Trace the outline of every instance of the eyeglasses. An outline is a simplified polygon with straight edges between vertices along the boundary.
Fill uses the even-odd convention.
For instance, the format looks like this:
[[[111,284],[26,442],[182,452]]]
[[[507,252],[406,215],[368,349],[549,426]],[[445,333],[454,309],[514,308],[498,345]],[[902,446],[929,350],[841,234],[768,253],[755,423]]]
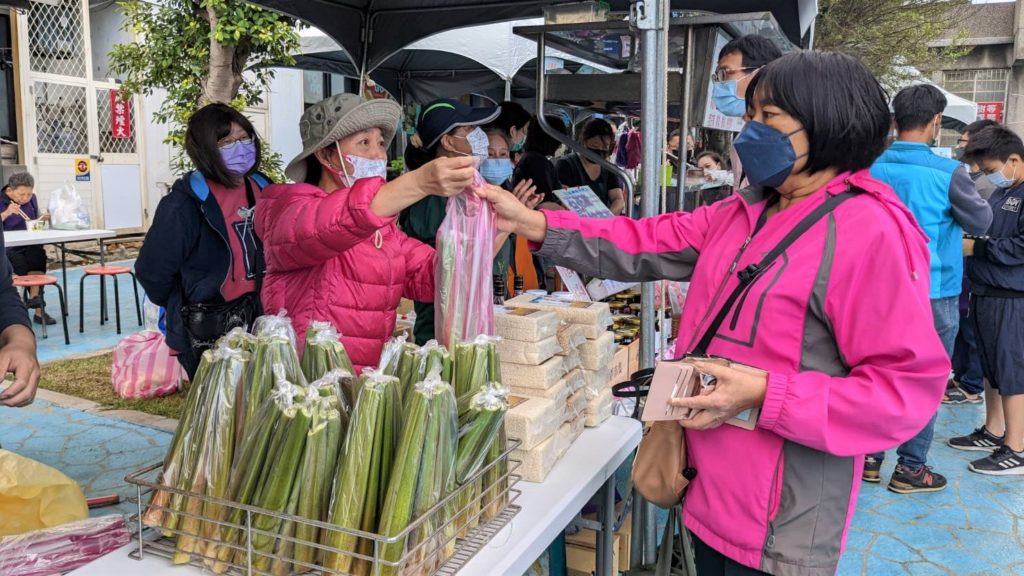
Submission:
[[[729,80],[732,75],[740,73],[740,72],[757,70],[760,67],[745,67],[733,69],[721,67],[714,72],[714,80],[718,82],[723,82]]]
[[[220,150],[225,150],[231,148],[240,143],[243,145],[248,145],[252,143],[252,139],[247,136],[231,140],[226,139],[217,143]]]

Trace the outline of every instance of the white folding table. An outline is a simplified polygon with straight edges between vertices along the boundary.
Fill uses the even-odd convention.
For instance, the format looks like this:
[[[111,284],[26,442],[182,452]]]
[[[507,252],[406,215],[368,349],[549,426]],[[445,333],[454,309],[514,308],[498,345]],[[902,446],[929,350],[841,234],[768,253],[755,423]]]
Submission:
[[[68,293],[70,288],[67,284],[66,244],[78,242],[99,241],[99,256],[101,265],[105,265],[105,257],[104,240],[115,237],[116,233],[112,230],[98,229],[74,230],[75,231],[48,229],[40,231],[3,231],[5,247],[20,247],[38,245],[55,245],[59,248],[61,255],[62,278],[65,294],[65,310],[68,310]],[[101,291],[105,291],[105,282],[101,282]]]

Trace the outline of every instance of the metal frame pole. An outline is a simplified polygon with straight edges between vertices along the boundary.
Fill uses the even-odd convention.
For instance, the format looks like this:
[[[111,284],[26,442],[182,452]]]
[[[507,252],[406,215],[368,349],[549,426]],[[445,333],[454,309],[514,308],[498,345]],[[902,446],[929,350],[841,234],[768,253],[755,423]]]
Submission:
[[[678,197],[678,210],[683,211],[685,207],[686,173],[686,156],[688,149],[686,138],[689,128],[690,120],[692,76],[693,63],[694,37],[693,26],[687,26],[687,37],[683,89],[680,100],[681,110],[681,133],[680,152],[678,160],[679,173],[677,181]]]
[[[665,60],[659,58],[667,35],[668,7],[669,3],[663,0],[638,0],[634,6],[633,16],[636,28],[640,31],[642,83],[641,94],[643,105],[641,112],[643,183],[641,197],[641,217],[654,217],[658,211],[663,140],[659,135],[663,133],[668,113],[662,104],[666,102],[667,68]],[[655,358],[655,284],[647,282],[641,286],[641,332],[640,369],[653,367]],[[656,516],[649,503],[645,503],[646,515],[643,537],[645,543],[644,558],[646,563],[653,562],[657,554],[656,530],[652,529]]]

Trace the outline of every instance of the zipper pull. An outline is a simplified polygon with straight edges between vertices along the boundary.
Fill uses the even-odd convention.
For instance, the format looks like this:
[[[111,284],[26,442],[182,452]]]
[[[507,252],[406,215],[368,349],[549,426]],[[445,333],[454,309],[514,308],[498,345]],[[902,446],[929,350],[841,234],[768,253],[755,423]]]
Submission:
[[[382,248],[383,238],[382,234],[378,228],[374,235],[374,245],[378,250]]]
[[[773,548],[775,544],[774,528],[773,524],[769,523],[769,535],[766,542],[766,548]]]
[[[742,256],[743,253],[751,241],[753,236],[747,236],[744,241],[739,250],[736,257],[732,263],[729,270],[729,274],[734,273]]]

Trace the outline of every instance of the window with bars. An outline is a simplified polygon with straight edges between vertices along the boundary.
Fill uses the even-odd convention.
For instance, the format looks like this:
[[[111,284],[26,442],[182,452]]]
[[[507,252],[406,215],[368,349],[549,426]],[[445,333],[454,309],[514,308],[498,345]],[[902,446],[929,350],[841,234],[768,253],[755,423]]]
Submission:
[[[965,70],[943,71],[941,76],[942,80],[941,84],[943,88],[949,92],[975,102],[1006,102],[1006,91],[1009,69],[989,69],[987,70]]]
[[[28,31],[30,58],[30,67],[32,71],[79,78],[85,78],[87,69],[84,43],[82,5],[80,0],[51,0],[47,2],[31,1],[31,8],[28,12]]]
[[[39,153],[66,154],[88,154],[87,114],[86,87],[63,84],[37,81],[33,84],[36,115],[38,149]]]

